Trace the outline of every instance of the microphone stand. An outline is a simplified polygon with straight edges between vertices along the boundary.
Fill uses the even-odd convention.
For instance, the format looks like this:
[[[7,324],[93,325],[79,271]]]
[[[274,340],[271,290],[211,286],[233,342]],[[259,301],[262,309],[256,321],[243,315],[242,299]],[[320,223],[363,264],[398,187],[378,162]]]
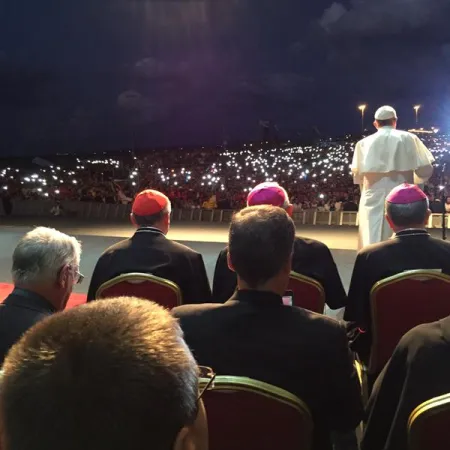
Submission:
[[[443,166],[441,173],[441,184],[442,188],[441,193],[442,215],[442,239],[445,240],[447,239],[446,218],[446,197],[445,180],[444,176],[446,168],[447,163],[444,163]]]

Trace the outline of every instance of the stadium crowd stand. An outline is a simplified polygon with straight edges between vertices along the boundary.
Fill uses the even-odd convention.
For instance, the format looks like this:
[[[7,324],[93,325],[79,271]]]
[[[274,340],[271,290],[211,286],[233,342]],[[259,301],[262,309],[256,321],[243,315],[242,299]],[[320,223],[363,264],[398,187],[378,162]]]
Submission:
[[[314,209],[320,211],[356,211],[359,198],[359,187],[354,185],[349,171],[355,140],[349,137],[338,141],[325,140],[310,146],[292,146],[288,144],[279,147],[261,148],[261,144],[247,144],[234,150],[218,149],[173,149],[139,152],[125,151],[114,156],[104,153],[93,156],[60,156],[47,159],[36,158],[31,161],[20,160],[2,161],[0,168],[0,191],[6,202],[16,199],[39,199],[70,200],[106,203],[130,203],[137,192],[150,187],[164,192],[170,199],[174,208],[239,209],[244,206],[247,193],[256,185],[265,181],[276,181],[283,185],[289,193],[295,211]],[[436,167],[450,157],[450,139],[444,135],[426,135],[422,138],[437,160]],[[438,194],[441,181],[438,169],[426,188],[432,205],[432,212],[438,212],[442,208]]]

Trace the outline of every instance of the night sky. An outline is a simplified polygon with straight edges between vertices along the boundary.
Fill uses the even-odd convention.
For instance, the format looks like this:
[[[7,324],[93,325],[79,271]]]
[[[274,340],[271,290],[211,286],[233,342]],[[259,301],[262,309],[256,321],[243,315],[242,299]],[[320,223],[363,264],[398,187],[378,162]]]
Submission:
[[[27,155],[74,151],[113,150],[129,147],[134,141],[138,147],[211,144],[261,138],[259,120],[267,120],[278,126],[281,138],[304,136],[314,125],[324,136],[358,131],[360,126],[357,104],[369,103],[367,122],[369,126],[375,108],[383,104],[392,104],[399,112],[401,127],[407,128],[414,124],[413,104],[424,104],[421,117],[423,126],[434,125],[450,130],[450,0],[358,0],[338,2],[326,0],[0,0],[0,155]]]

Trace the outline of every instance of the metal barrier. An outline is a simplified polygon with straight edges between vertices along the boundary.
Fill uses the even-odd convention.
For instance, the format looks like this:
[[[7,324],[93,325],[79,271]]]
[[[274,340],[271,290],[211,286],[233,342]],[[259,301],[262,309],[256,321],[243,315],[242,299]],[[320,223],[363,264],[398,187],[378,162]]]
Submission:
[[[96,202],[62,201],[63,215],[67,217],[75,217],[83,219],[104,221],[109,220],[118,221],[128,219],[131,212],[131,205],[96,203]],[[344,212],[338,211],[330,212],[311,210],[294,211],[293,216],[294,222],[299,225],[317,225],[358,226],[358,212]],[[231,210],[222,210],[216,209],[212,210],[196,208],[188,209],[179,209],[175,208],[172,212],[172,221],[194,221],[214,223],[229,223],[235,211]],[[14,200],[12,216],[50,216],[54,203],[50,200]],[[440,214],[434,214],[430,216],[429,227],[440,227]],[[0,214],[3,214],[3,209],[0,201]]]
[[[114,221],[127,220],[131,212],[131,205],[97,203],[93,202],[67,201],[61,201],[65,217],[75,217],[90,220],[110,220]],[[332,212],[311,210],[294,211],[293,216],[294,222],[298,225],[359,226],[359,216],[357,212],[337,211]],[[235,211],[231,210],[212,210],[194,208],[190,209],[173,209],[172,214],[172,221],[194,221],[216,223],[229,223]],[[13,200],[12,216],[22,217],[27,216],[50,216],[54,203],[50,200]],[[428,223],[428,228],[442,228],[442,214],[431,214]],[[0,215],[4,215],[2,202],[0,202]],[[448,216],[446,216],[446,226],[449,227],[450,223]]]
[[[312,222],[306,222],[315,225],[325,225],[332,226],[330,225],[349,226],[358,226],[358,212],[330,211],[317,211],[317,210],[313,212]]]
[[[428,228],[442,228],[442,214],[438,213],[434,214],[431,214],[428,221]],[[449,225],[448,215],[446,215],[445,220],[446,220],[445,225],[447,229]]]
[[[340,213],[340,217],[339,224],[341,226],[345,225],[354,226],[359,226],[359,216],[358,212],[348,211],[344,211]]]
[[[292,219],[293,217],[294,222],[304,224],[302,225],[306,224],[307,216],[307,211],[295,211],[294,210]]]
[[[315,210],[317,211],[314,211],[313,221],[313,225],[331,225],[332,221],[332,212],[320,211]]]

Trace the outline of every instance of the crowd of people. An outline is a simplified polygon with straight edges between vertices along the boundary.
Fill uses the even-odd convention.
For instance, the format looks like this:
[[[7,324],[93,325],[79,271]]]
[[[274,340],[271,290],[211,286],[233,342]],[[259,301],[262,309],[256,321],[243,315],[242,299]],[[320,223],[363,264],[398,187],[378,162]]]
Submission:
[[[333,211],[342,209],[345,203],[359,204],[359,186],[353,184],[350,167],[356,141],[350,137],[337,140],[325,140],[311,146],[293,146],[289,144],[279,147],[263,144],[247,144],[238,149],[188,149],[160,150],[144,153],[124,152],[114,157],[104,154],[88,157],[60,157],[49,160],[35,158],[33,163],[25,161],[4,161],[0,170],[0,192],[11,200],[18,199],[48,199],[86,201],[110,203],[131,203],[136,193],[148,187],[161,190],[167,194],[175,208],[204,208],[239,209],[245,205],[245,195],[257,184],[266,181],[277,181],[289,190],[295,210],[314,209],[321,211]],[[444,135],[431,134],[422,138],[436,159],[438,169],[426,188],[431,200],[439,196],[439,185],[447,183],[449,177],[441,178],[439,169],[450,156],[450,139]]]
[[[403,184],[394,189],[386,199],[386,214],[395,238],[365,248],[358,254],[347,296],[329,248],[321,242],[296,236],[292,215],[294,207],[285,189],[273,181],[257,185],[247,195],[246,206],[232,217],[227,247],[218,255],[211,292],[202,255],[165,237],[170,227],[171,199],[157,190],[144,190],[134,198],[131,220],[136,229],[133,236],[105,250],[93,271],[86,304],[63,312],[74,285],[83,281],[80,271],[81,244],[74,238],[52,229],[40,227],[24,235],[14,251],[12,270],[15,289],[0,307],[0,358],[3,363],[0,414],[2,441],[7,449],[45,448],[130,449],[152,448],[164,450],[207,449],[207,422],[198,385],[202,372],[249,377],[285,389],[305,401],[314,422],[313,450],[356,449],[355,429],[362,420],[366,424],[360,447],[364,450],[407,450],[407,421],[412,410],[422,402],[450,391],[450,368],[441,355],[448,351],[448,342],[442,336],[450,333],[449,318],[413,329],[400,342],[392,358],[375,383],[369,402],[364,406],[354,360],[355,351],[363,362],[368,360],[372,343],[369,293],[374,282],[410,269],[434,269],[450,275],[450,243],[432,238],[424,228],[430,214],[428,197],[418,186]],[[99,299],[100,286],[119,275],[132,272],[149,273],[177,284],[184,303],[169,312],[152,302],[129,297]],[[313,278],[323,286],[327,305],[332,309],[346,308],[343,322],[284,302],[292,270]]]

